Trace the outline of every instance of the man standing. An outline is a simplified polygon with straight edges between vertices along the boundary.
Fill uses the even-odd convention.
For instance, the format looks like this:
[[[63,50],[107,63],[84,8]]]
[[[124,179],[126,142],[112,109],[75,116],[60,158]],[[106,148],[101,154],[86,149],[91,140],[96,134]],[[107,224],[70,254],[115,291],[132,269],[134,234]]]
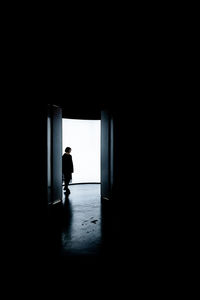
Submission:
[[[72,174],[74,171],[72,157],[70,153],[71,153],[72,149],[69,147],[67,147],[63,156],[62,157],[62,170],[64,179],[64,183],[65,183],[64,189],[66,192],[66,193],[70,194],[70,191],[68,187],[69,183],[72,178]]]

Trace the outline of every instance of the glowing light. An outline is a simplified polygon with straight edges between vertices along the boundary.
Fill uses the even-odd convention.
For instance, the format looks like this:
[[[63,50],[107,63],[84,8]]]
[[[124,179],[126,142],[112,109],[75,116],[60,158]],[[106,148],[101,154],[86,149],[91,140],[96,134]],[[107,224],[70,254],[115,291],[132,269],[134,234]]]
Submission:
[[[74,172],[72,175],[72,183],[96,182],[100,182],[100,133],[101,129],[100,120],[87,120],[67,119],[63,119],[63,129],[62,133],[63,137],[63,154],[66,147],[71,147],[72,149],[71,155],[72,155],[74,166]]]

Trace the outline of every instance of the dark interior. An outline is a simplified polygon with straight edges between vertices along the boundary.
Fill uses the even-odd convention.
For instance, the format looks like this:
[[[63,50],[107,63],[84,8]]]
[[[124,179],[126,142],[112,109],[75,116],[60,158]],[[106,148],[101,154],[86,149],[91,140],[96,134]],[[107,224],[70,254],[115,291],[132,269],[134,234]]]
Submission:
[[[97,272],[97,277],[107,282],[110,278],[119,277],[126,273],[127,269],[142,277],[144,269],[147,276],[156,269],[165,268],[170,256],[162,257],[168,246],[165,242],[166,235],[165,214],[164,208],[167,197],[167,191],[163,186],[163,178],[159,177],[160,171],[163,166],[161,154],[162,146],[160,141],[161,131],[158,127],[159,119],[153,105],[136,102],[131,100],[129,102],[118,99],[118,101],[82,101],[77,102],[73,99],[60,101],[52,100],[37,103],[33,101],[17,106],[17,114],[14,113],[15,104],[12,105],[15,131],[12,142],[14,146],[15,169],[20,170],[19,175],[12,181],[11,198],[9,205],[9,231],[16,230],[18,234],[13,236],[14,253],[10,247],[10,259],[17,270],[20,266],[17,257],[28,262],[25,266],[26,271],[35,270],[50,280],[57,280],[64,272],[64,278],[69,279],[74,276],[80,277],[82,266],[85,266],[85,275]],[[49,208],[47,198],[47,121],[48,103],[62,108],[63,117],[94,119],[104,118],[109,120],[109,127],[105,129],[105,137],[109,142],[109,146],[105,150],[109,162],[102,167],[108,179],[104,183],[105,191],[102,191],[101,200],[102,236],[101,255],[82,256],[80,251],[76,257],[63,256],[59,254],[60,244],[60,234],[64,223],[66,229],[70,222],[70,213],[61,205],[55,205]]]

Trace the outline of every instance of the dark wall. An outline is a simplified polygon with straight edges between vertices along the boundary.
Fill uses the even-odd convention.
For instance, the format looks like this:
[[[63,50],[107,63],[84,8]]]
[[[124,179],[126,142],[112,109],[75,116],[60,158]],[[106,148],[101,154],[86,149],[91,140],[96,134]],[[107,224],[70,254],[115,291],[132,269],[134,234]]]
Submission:
[[[37,104],[33,101],[20,103],[11,103],[7,107],[10,116],[5,118],[5,123],[9,128],[5,130],[7,137],[6,147],[7,159],[5,156],[6,168],[8,176],[4,173],[7,182],[4,188],[7,209],[3,209],[3,213],[5,217],[4,229],[6,230],[7,241],[4,245],[8,256],[8,263],[12,269],[25,271],[26,268],[31,271],[35,267],[37,268],[40,256],[45,258],[46,249],[45,246],[45,236],[47,220],[46,175],[46,159],[47,155],[46,148],[47,117],[46,110],[46,105]]]

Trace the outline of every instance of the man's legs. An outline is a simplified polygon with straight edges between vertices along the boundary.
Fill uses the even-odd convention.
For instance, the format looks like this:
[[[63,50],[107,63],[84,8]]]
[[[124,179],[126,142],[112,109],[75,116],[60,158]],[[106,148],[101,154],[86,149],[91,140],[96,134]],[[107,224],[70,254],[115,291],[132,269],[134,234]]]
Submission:
[[[64,175],[64,180],[65,184],[64,191],[65,189],[67,193],[70,193],[70,191],[68,187],[70,180],[70,179],[68,175]]]

